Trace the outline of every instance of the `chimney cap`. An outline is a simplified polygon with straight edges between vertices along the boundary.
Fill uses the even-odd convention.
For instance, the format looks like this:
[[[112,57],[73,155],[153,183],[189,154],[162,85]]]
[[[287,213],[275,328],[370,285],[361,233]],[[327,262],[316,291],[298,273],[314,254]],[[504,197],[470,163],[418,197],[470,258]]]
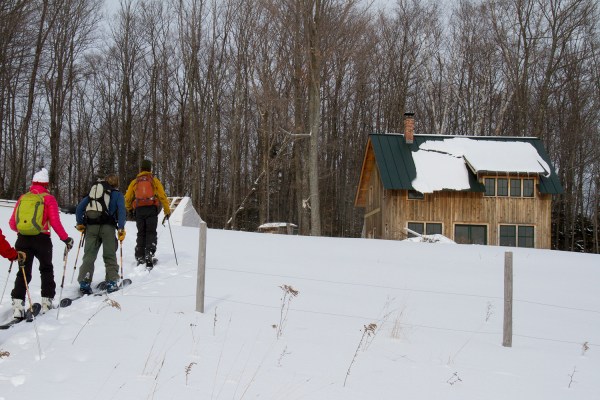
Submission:
[[[405,111],[404,116],[408,117],[412,117],[416,114],[413,112],[406,112]]]

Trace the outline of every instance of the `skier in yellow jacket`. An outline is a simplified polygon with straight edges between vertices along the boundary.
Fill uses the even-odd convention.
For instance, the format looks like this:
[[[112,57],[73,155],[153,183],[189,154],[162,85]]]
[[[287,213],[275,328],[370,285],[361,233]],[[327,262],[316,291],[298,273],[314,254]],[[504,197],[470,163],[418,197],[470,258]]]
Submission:
[[[125,195],[125,207],[128,212],[133,212],[135,216],[137,231],[137,238],[135,250],[135,255],[138,265],[145,263],[148,269],[152,269],[156,260],[154,257],[156,251],[157,239],[157,235],[158,215],[162,206],[166,220],[168,219],[171,212],[166,194],[163,186],[159,179],[152,174],[152,163],[148,160],[143,160],[140,167],[140,171],[136,177],[129,185]]]

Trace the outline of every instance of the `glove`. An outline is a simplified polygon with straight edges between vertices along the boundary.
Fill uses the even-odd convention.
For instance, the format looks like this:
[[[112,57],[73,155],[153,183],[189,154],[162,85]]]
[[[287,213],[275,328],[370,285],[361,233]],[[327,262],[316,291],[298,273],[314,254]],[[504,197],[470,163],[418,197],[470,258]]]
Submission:
[[[170,211],[169,213],[167,213],[165,211],[163,219],[161,224],[164,226],[165,221],[169,219],[170,215]]]
[[[81,233],[84,233],[86,229],[86,226],[82,224],[77,224],[75,228]]]
[[[22,251],[17,251],[18,255],[17,257],[19,264],[23,264],[26,260],[26,253]]]
[[[170,214],[170,210],[168,213],[167,211],[164,215],[164,218],[165,220],[169,220],[171,212]]]
[[[72,248],[74,244],[74,242],[72,238],[71,237],[68,237],[62,241],[66,244],[67,248],[67,249],[69,252]]]
[[[117,237],[120,242],[121,242],[125,239],[126,233],[124,229],[119,229],[117,233]]]

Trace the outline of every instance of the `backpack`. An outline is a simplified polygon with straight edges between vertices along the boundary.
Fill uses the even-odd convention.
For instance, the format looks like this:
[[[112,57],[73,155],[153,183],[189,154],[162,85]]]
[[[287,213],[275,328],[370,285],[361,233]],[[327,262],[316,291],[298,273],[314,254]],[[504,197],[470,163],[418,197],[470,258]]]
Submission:
[[[135,199],[133,203],[134,208],[145,206],[158,205],[158,200],[155,196],[153,182],[153,175],[149,174],[145,174],[136,178],[135,193]]]
[[[115,223],[115,218],[109,214],[109,209],[110,199],[113,188],[105,181],[98,181],[92,185],[88,195],[89,201],[85,211],[85,223],[89,225],[100,224]]]
[[[15,220],[18,233],[29,236],[37,235],[43,232],[49,232],[49,229],[44,230],[43,227],[44,201],[44,197],[47,193],[37,194],[29,192],[21,196],[19,203],[15,212]]]

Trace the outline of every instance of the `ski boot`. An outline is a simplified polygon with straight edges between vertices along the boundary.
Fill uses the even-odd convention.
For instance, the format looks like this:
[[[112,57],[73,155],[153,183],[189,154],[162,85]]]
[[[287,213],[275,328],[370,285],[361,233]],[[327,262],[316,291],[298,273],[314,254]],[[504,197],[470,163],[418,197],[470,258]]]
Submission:
[[[12,301],[13,314],[13,318],[25,318],[25,315],[24,300],[17,299],[13,298]]]
[[[85,281],[81,281],[80,284],[80,293],[83,295],[90,295],[93,293],[92,290],[90,283]]]
[[[116,281],[106,281],[106,289],[107,293],[111,293],[116,291],[119,289]]]
[[[42,307],[41,309],[41,313],[44,314],[53,308],[53,303],[52,305],[53,300],[52,298],[44,297],[42,297],[41,303]]]

